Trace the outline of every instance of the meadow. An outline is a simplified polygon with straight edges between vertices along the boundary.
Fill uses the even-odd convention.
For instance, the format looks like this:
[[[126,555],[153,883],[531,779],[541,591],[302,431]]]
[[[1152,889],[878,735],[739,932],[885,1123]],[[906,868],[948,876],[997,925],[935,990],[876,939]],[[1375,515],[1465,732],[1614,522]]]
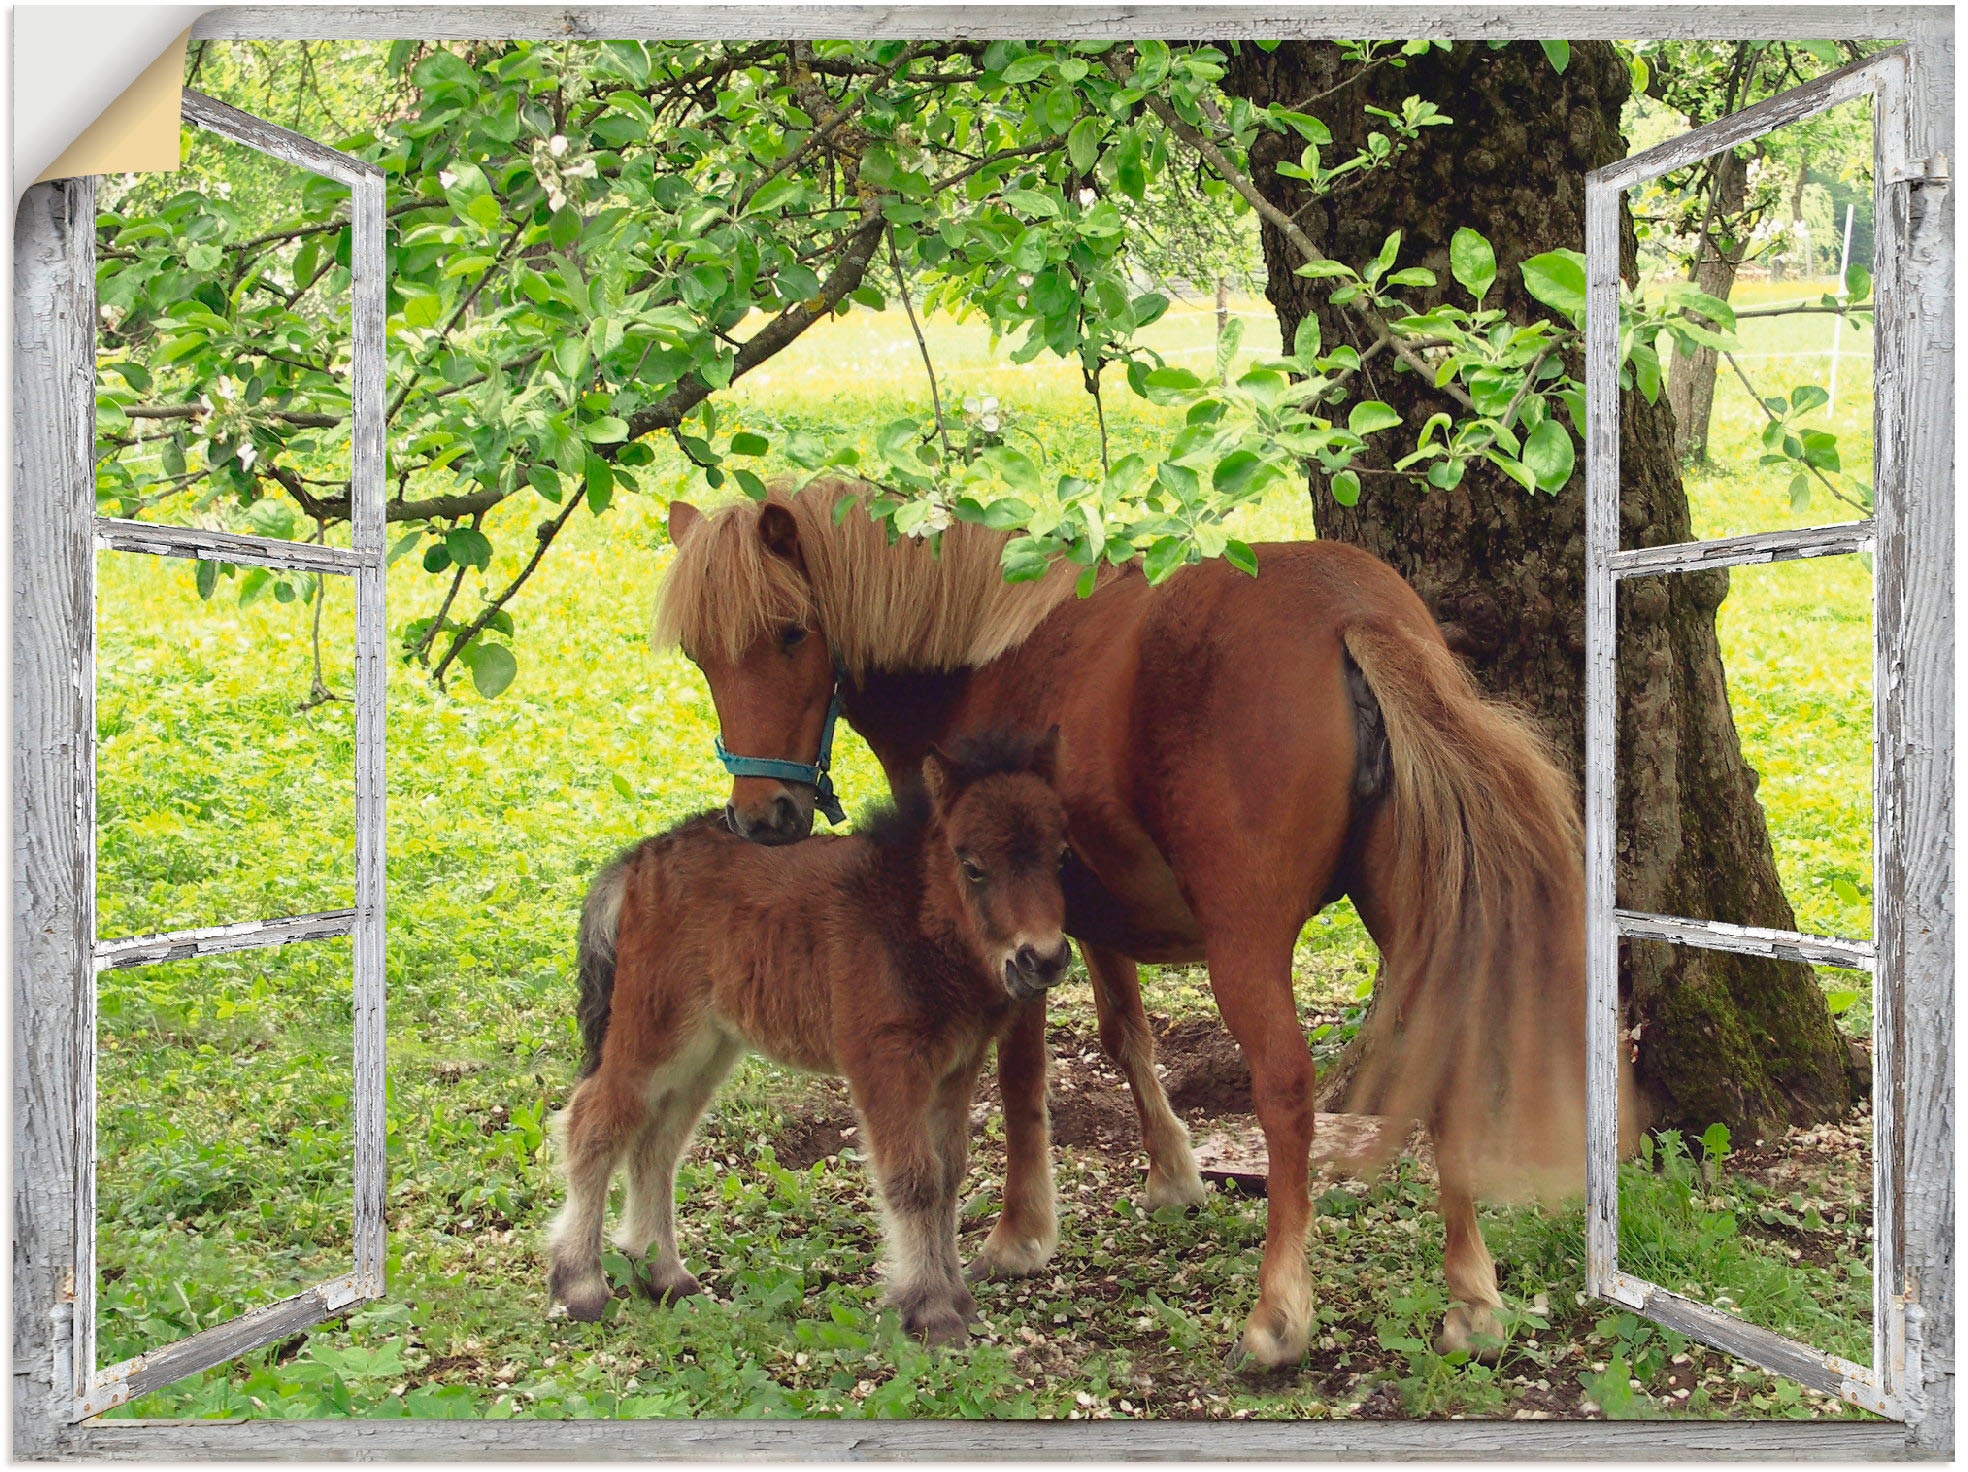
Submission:
[[[557,1201],[549,1126],[574,1079],[573,923],[587,878],[619,846],[723,798],[709,698],[693,667],[645,638],[670,495],[704,499],[703,485],[671,454],[602,517],[579,516],[513,608],[519,677],[496,701],[394,666],[389,689],[390,1291],[387,1300],[124,1408],[132,1416],[853,1416],[1838,1415],[1840,1408],[1583,1296],[1581,1214],[1491,1209],[1484,1220],[1512,1310],[1510,1343],[1495,1368],[1433,1353],[1442,1249],[1425,1159],[1371,1182],[1323,1181],[1313,1255],[1321,1302],[1317,1344],[1302,1371],[1252,1376],[1223,1361],[1255,1289],[1263,1198],[1220,1188],[1199,1212],[1143,1214],[1130,1200],[1141,1166],[1123,1129],[1060,1130],[1061,1253],[1043,1277],[979,1290],[983,1331],[964,1354],[929,1353],[902,1338],[880,1304],[873,1219],[839,1090],[748,1060],[727,1085],[682,1173],[684,1257],[714,1294],[666,1311],[626,1297],[596,1326],[548,1317],[537,1237]],[[349,957],[334,941],[101,976],[99,1361],[107,1365],[346,1269],[348,1255]],[[303,604],[196,597],[191,565],[102,553],[99,625],[99,934],[110,937],[351,903],[352,724],[345,700],[309,706],[311,622]],[[1738,574],[1720,617],[1733,706],[1803,930],[1870,934],[1870,572],[1842,557]],[[1623,1179],[1624,1249],[1641,1272],[1864,1362],[1870,1352],[1864,1117],[1801,1142],[1665,1139]],[[823,425],[873,431],[925,397],[914,339],[895,317],[859,311],[816,331],[738,386],[727,413],[764,432]],[[947,407],[994,397],[1014,429],[1064,466],[1098,460],[1095,418],[1074,372],[1001,363],[980,327],[930,320]],[[1846,518],[1824,504],[1793,511],[1782,478],[1754,467],[1760,411],[1724,371],[1713,466],[1689,477],[1700,535]],[[1308,924],[1295,959],[1301,1013],[1317,1054],[1331,1056],[1372,984],[1374,952],[1343,903]],[[1180,1108],[1220,1032],[1199,971],[1147,968],[1143,985]],[[1060,1116],[1132,1114],[1097,1049],[1085,984],[1062,987],[1051,1019]],[[1770,385],[1823,381],[1825,317],[1746,323],[1746,367]],[[1870,454],[1869,359],[1846,357],[1835,420],[1849,464]],[[991,1221],[1000,1158],[996,1114],[984,1110],[964,1214],[967,1246]],[[1306,497],[1287,488],[1244,514],[1247,538],[1312,536]],[[328,686],[348,690],[348,589],[328,587],[321,627]],[[1199,301],[1157,323],[1158,347],[1208,363],[1213,320]],[[843,730],[836,771],[850,812],[882,794],[866,749]],[[435,581],[407,556],[391,570],[392,627],[430,610]],[[1165,431],[1161,410],[1109,400],[1115,443]],[[1824,972],[1842,1023],[1861,1035],[1870,1021],[1863,987]],[[1266,304],[1244,300],[1246,356],[1276,344]],[[501,506],[500,548],[527,547],[535,506]],[[1738,304],[1805,294],[1791,283],[1739,287]]]

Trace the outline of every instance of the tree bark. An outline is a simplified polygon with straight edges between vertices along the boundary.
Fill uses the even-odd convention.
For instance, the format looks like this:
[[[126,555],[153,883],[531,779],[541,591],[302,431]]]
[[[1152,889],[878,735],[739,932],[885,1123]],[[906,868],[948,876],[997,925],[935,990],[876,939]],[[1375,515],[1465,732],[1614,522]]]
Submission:
[[[1693,281],[1698,290],[1727,302],[1745,248],[1736,235],[1733,222],[1745,207],[1747,163],[1733,150],[1718,157],[1710,188],[1713,204],[1708,213],[1708,227],[1698,242]],[[1678,459],[1706,462],[1719,356],[1713,347],[1699,346],[1690,357],[1674,353],[1668,366],[1667,396],[1675,421],[1675,449]]]
[[[1523,289],[1518,263],[1552,247],[1582,248],[1585,172],[1626,154],[1618,123],[1630,76],[1609,44],[1575,43],[1562,76],[1534,44],[1459,44],[1356,79],[1331,45],[1287,42],[1270,52],[1240,47],[1224,84],[1234,95],[1291,106],[1340,86],[1316,108],[1335,134],[1329,157],[1345,157],[1376,124],[1363,105],[1397,109],[1406,95],[1427,97],[1455,118],[1354,189],[1314,202],[1273,166],[1298,148],[1265,134],[1250,161],[1258,183],[1331,257],[1358,265],[1374,258],[1390,230],[1405,231],[1400,264],[1430,266],[1445,287],[1413,294],[1418,307],[1455,291],[1446,249],[1457,226],[1472,226],[1493,242],[1499,271],[1487,301],[1521,318],[1544,311]],[[1619,903],[1634,909],[1794,929],[1761,809],[1733,724],[1714,623],[1727,572],[1628,581],[1620,599]],[[1407,480],[1371,474],[1357,506],[1341,507],[1315,469],[1311,486],[1318,534],[1358,544],[1394,565],[1416,588],[1488,690],[1536,713],[1579,771],[1583,737],[1583,467],[1556,497],[1529,495],[1501,476],[1474,466],[1456,491],[1422,490]],[[1719,1120],[1742,1132],[1838,1116],[1852,1104],[1846,1054],[1808,967],[1654,943],[1624,945],[1621,978],[1637,1037],[1637,1075],[1654,1122],[1701,1129]],[[1630,393],[1623,404],[1621,521],[1626,546],[1668,544],[1692,536],[1667,407]],[[1296,276],[1290,244],[1268,224],[1262,233],[1270,296],[1287,343],[1306,313],[1318,315],[1326,343],[1359,342],[1351,318],[1325,301],[1331,285]],[[1375,359],[1361,388],[1418,423],[1444,404],[1420,378]],[[1630,277],[1636,252],[1629,222],[1622,250]]]

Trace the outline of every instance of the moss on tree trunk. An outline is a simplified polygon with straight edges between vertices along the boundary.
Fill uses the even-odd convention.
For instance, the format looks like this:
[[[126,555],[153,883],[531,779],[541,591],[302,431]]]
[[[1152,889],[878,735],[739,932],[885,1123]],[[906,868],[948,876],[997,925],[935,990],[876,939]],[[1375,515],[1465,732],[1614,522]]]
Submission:
[[[1428,265],[1447,287],[1413,293],[1418,304],[1453,290],[1447,244],[1460,225],[1490,238],[1500,269],[1487,301],[1521,317],[1544,310],[1523,291],[1518,263],[1549,248],[1582,249],[1585,172],[1626,154],[1618,124],[1629,73],[1609,44],[1575,43],[1562,76],[1535,44],[1462,44],[1358,77],[1330,44],[1288,42],[1268,53],[1246,45],[1233,57],[1227,88],[1260,104],[1313,105],[1335,134],[1328,159],[1345,157],[1375,125],[1364,104],[1396,109],[1409,94],[1431,99],[1452,117],[1390,167],[1325,200],[1307,201],[1301,184],[1274,171],[1288,146],[1273,134],[1261,137],[1251,160],[1256,181],[1331,257],[1357,264],[1373,259],[1390,231],[1404,231],[1400,265]],[[1756,791],[1733,725],[1715,627],[1726,572],[1627,582],[1620,605],[1620,903],[1634,909],[1794,929]],[[1339,506],[1315,470],[1311,492],[1320,535],[1358,544],[1394,565],[1422,594],[1453,645],[1491,691],[1536,712],[1579,769],[1583,738],[1583,467],[1558,496],[1529,495],[1501,476],[1474,467],[1455,491],[1422,490],[1408,480],[1370,473],[1356,507]],[[1637,1073],[1655,1122],[1702,1128],[1716,1120],[1749,1132],[1840,1115],[1852,1104],[1846,1054],[1811,970],[1799,965],[1649,943],[1624,946],[1622,979],[1637,1037]],[[1668,408],[1630,394],[1623,406],[1621,518],[1625,545],[1666,545],[1692,536]],[[1290,245],[1265,226],[1268,291],[1288,343],[1306,313],[1318,315],[1326,342],[1366,346],[1352,317],[1324,301],[1330,285],[1296,276]],[[1400,409],[1412,426],[1445,405],[1425,383],[1376,357],[1364,371],[1363,391]],[[1630,276],[1635,248],[1629,223],[1622,246]]]

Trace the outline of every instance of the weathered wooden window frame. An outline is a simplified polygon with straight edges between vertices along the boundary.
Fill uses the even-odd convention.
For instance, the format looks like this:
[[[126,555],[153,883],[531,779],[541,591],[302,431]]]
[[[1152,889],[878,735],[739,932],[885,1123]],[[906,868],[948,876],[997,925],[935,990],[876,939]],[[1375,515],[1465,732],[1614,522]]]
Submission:
[[[1905,1422],[1478,1423],[608,1422],[279,1421],[164,1423],[71,1420],[74,1387],[76,1190],[80,1177],[77,1048],[93,1031],[92,809],[86,805],[92,702],[73,655],[91,639],[93,548],[93,181],[76,179],[30,189],[15,221],[15,500],[15,1450],[19,1455],[142,1458],[380,1456],[409,1457],[1162,1457],[1859,1458],[1949,1456],[1953,1443],[1952,825],[1953,605],[1952,207],[1944,182],[1928,176],[1905,183],[1908,255],[1901,314],[1878,330],[1909,368],[1895,389],[1908,494],[1896,513],[1878,517],[1877,546],[1906,573],[1890,592],[1881,577],[1878,619],[1900,642],[1875,698],[1900,712],[1881,801],[1905,803],[1899,874],[1879,863],[1877,948],[1903,975],[1897,1038],[1917,1041],[1918,1068],[1904,1068],[1897,1129],[1904,1190],[1901,1263],[1923,1314]],[[1948,6],[1787,7],[1370,5],[1282,10],[1178,4],[1165,6],[883,7],[227,7],[207,12],[192,29],[196,39],[491,39],[1022,36],[1323,39],[1376,34],[1455,39],[1836,39],[1908,41],[1910,151],[1933,160],[1953,146],[1953,12]],[[1588,450],[1607,435],[1608,390],[1593,384]],[[356,551],[380,553],[380,519],[367,535],[358,524]],[[380,1048],[380,1003],[368,1023]],[[380,689],[380,643],[370,653]]]
[[[1906,588],[1924,521],[1919,469],[1902,450],[1911,388],[1900,372],[1909,318],[1907,255],[1916,191],[1946,184],[1946,160],[1909,155],[1908,50],[1902,46],[1867,58],[1587,176],[1587,371],[1589,414],[1587,470],[1587,910],[1590,1078],[1587,1268],[1588,1289],[1699,1340],[1876,1413],[1905,1421],[1919,1416],[1923,1318],[1919,1275],[1902,1270],[1903,1136],[1900,1123],[1909,1082],[1905,1003],[1920,959],[1906,919],[1932,897],[1914,859],[1945,817],[1904,764],[1919,712],[1920,627],[1911,617],[1921,600]],[[1618,291],[1624,191],[1859,98],[1873,102],[1875,229],[1875,516],[1864,521],[1621,551],[1620,543]],[[1621,1270],[1618,1260],[1618,1091],[1622,1022],[1617,953],[1621,940],[1641,940],[1763,955],[1874,973],[1874,1271],[1872,1363],[1866,1367],[1823,1352]],[[1617,597],[1622,579],[1833,555],[1875,554],[1874,858],[1876,943],[1636,912],[1617,906]]]
[[[68,1352],[56,1348],[48,1393],[76,1422],[304,1328],[384,1291],[385,1234],[384,577],[385,193],[381,169],[189,90],[181,102],[184,122],[347,186],[351,201],[351,547],[345,548],[94,515],[93,469],[95,180],[75,179],[60,188],[65,272],[44,284],[59,293],[47,320],[63,334],[48,347],[85,350],[85,359],[40,388],[88,389],[85,415],[65,400],[59,407],[89,477],[65,487],[71,498],[61,523],[24,517],[16,543],[17,618],[40,596],[63,595],[61,614],[32,625],[49,639],[39,653],[59,661],[71,724],[51,749],[17,739],[17,790],[33,799],[37,778],[64,786],[59,810],[74,814],[73,850],[65,855],[61,924],[43,927],[43,943],[62,946],[72,992],[69,1037],[47,1039],[54,1055],[67,1054],[73,1081],[72,1235],[57,1287]],[[344,936],[352,941],[352,1269],[347,1273],[111,1366],[96,1367],[95,976],[103,971]],[[350,578],[354,586],[354,765],[355,903],[352,908],[108,940],[95,936],[95,553],[100,550],[211,560]],[[48,835],[17,819],[17,859],[22,869],[18,922],[25,927],[51,894],[33,891],[31,870]],[[16,666],[16,697],[38,702],[45,668]],[[36,1121],[17,1114],[17,1169],[23,1165]],[[17,405],[35,403],[20,376],[40,354],[17,357]],[[17,323],[42,306],[17,295]],[[58,774],[27,766],[52,757],[62,762]],[[16,474],[26,486],[32,469],[17,457]],[[22,937],[16,964],[28,959],[33,943]]]

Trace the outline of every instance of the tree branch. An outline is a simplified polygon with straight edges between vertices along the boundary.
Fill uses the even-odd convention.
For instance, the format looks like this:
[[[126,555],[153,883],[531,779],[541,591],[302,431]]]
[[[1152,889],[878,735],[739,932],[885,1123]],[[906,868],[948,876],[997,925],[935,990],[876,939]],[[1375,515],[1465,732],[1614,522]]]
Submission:
[[[490,624],[491,620],[530,577],[543,558],[548,548],[586,498],[579,492],[570,492],[568,504],[553,521],[540,523],[537,533],[537,545],[529,561],[498,596],[486,604],[477,617],[455,636],[432,673],[431,679],[441,687],[446,671],[462,651]]]
[[[849,236],[835,268],[814,299],[820,308],[812,311],[806,301],[790,305],[744,343],[737,355],[732,382],[786,347],[860,285],[887,224],[885,217],[877,211],[869,215]],[[627,439],[631,441],[655,431],[673,429],[714,391],[695,371],[661,401],[631,414]]]
[[[891,261],[897,280],[897,287],[926,369],[936,427],[947,460],[953,455],[931,355],[923,332],[914,312],[908,285],[892,226],[887,233]]]
[[[1141,99],[1172,133],[1193,149],[1267,221],[1280,231],[1309,263],[1329,260],[1290,215],[1268,199],[1215,143],[1181,117],[1167,100],[1151,92]],[[1362,295],[1344,304],[1379,336],[1387,339],[1390,349],[1428,384],[1433,382],[1433,368],[1404,344],[1378,310]],[[1472,398],[1452,381],[1439,390],[1472,413],[1480,413]],[[1106,65],[1119,81],[1126,82],[1126,72],[1110,57]]]

